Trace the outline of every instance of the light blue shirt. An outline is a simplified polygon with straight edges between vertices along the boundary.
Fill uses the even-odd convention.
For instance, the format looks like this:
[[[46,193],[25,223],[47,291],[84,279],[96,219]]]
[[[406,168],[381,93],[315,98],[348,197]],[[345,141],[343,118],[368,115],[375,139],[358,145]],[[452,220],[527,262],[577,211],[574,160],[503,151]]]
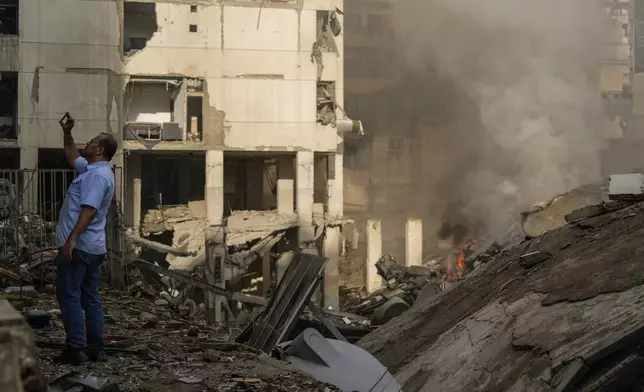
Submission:
[[[74,164],[79,175],[72,182],[68,189],[59,217],[56,232],[56,246],[63,246],[78,221],[83,206],[88,206],[96,209],[97,213],[84,233],[79,235],[75,248],[94,255],[101,255],[106,253],[106,235],[105,231],[106,217],[114,194],[115,184],[114,176],[108,162],[103,161],[90,164],[84,157],[78,157]]]

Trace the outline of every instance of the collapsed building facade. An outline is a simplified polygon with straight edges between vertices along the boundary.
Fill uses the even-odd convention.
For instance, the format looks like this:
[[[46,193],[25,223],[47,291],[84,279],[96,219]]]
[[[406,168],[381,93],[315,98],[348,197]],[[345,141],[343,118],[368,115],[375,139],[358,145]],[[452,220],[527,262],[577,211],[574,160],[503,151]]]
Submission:
[[[265,281],[275,280],[278,253],[295,249],[328,256],[324,293],[325,304],[338,307],[337,264],[340,256],[343,219],[343,131],[361,133],[361,124],[349,119],[344,111],[342,0],[206,1],[155,1],[5,0],[1,8],[0,81],[0,169],[16,171],[17,198],[41,204],[56,180],[59,204],[69,179],[45,180],[33,170],[67,170],[58,120],[67,111],[77,120],[73,135],[80,147],[101,131],[115,134],[121,146],[113,161],[118,186],[117,199],[121,227],[133,238],[140,236],[185,251],[190,257],[151,255],[151,259],[182,270],[206,264],[206,242],[224,247],[226,253],[238,253],[238,257],[230,257],[222,281],[250,271]],[[270,284],[263,283],[263,291],[270,290]]]

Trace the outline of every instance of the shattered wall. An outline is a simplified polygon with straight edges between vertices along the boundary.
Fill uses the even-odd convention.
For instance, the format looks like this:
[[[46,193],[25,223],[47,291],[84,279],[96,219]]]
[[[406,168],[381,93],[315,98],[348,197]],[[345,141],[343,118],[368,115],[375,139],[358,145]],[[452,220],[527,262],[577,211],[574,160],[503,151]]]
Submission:
[[[599,83],[602,47],[610,27],[601,2],[571,1],[492,0],[474,3],[462,0],[442,0],[430,2],[415,0],[398,4],[393,18],[399,44],[404,52],[404,74],[395,88],[384,92],[384,103],[367,108],[359,116],[367,118],[371,114],[391,117],[390,127],[377,129],[387,137],[411,137],[415,141],[405,157],[413,162],[414,171],[409,177],[414,183],[409,196],[396,202],[406,205],[409,213],[424,219],[426,235],[434,237],[443,222],[466,224],[474,236],[501,234],[522,209],[581,184],[597,180],[600,176],[600,154],[603,147],[606,120],[600,100]],[[401,185],[383,179],[377,186],[388,196]],[[381,173],[373,166],[368,174],[377,181]],[[387,215],[390,211],[376,207],[374,215]],[[374,162],[386,160],[382,155],[374,158]]]
[[[156,14],[158,29],[146,43],[145,48],[127,57],[125,67],[126,72],[133,75],[141,74],[156,75],[170,74],[204,78],[207,92],[204,102],[204,116],[205,144],[211,148],[222,148],[234,150],[283,151],[288,148],[322,151],[336,151],[338,140],[336,129],[316,124],[316,81],[318,74],[317,66],[311,59],[311,46],[317,40],[316,19],[317,9],[331,9],[342,6],[342,1],[295,1],[289,4],[264,2],[251,3],[234,1],[211,5],[200,3],[195,13],[189,4],[156,3]],[[336,82],[336,89],[342,89],[342,40],[338,40],[338,53],[323,53],[324,68],[322,79]],[[337,100],[342,102],[342,93]]]
[[[20,2],[20,52],[19,109],[20,145],[24,147],[62,147],[62,135],[58,121],[67,110],[76,118],[75,138],[78,143],[85,143],[100,132],[111,131],[120,136],[118,121],[121,93],[121,88],[118,75],[123,72],[119,54],[120,36],[119,4],[111,1],[93,1],[61,0],[54,2],[43,0],[25,0]]]
[[[336,40],[337,53],[323,53],[323,73],[318,76],[318,66],[312,59],[312,46],[318,35],[316,24],[318,10],[342,8],[342,0],[273,2],[211,1],[144,2],[147,10],[152,2],[157,25],[146,19],[138,28],[125,27],[133,19],[124,17],[123,1],[101,1],[61,0],[51,4],[43,0],[24,0],[21,4],[21,16],[19,45],[21,80],[19,88],[21,144],[31,147],[59,147],[63,141],[57,122],[65,111],[70,111],[77,120],[76,141],[84,143],[97,133],[107,129],[121,136],[120,126],[125,120],[121,105],[126,75],[167,75],[204,78],[203,122],[204,140],[201,146],[176,146],[171,149],[292,150],[336,151],[339,140],[336,130],[316,124],[316,79],[334,81],[338,92],[343,90],[342,73],[343,48],[341,39]],[[125,148],[147,149],[139,143],[127,141]],[[0,61],[9,71],[16,56]],[[337,101],[343,104],[343,94],[338,94]]]

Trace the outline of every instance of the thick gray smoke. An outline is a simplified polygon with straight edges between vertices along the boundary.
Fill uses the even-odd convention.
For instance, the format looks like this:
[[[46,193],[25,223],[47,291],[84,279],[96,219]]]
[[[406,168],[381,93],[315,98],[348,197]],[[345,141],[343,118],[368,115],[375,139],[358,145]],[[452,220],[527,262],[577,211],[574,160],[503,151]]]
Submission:
[[[424,184],[425,211],[431,211],[433,221],[466,220],[473,231],[480,224],[480,234],[502,233],[521,211],[537,201],[546,200],[579,185],[600,179],[600,151],[603,145],[603,118],[598,86],[600,53],[607,36],[607,20],[600,1],[575,0],[405,0],[396,3],[397,14],[394,22],[403,48],[407,70],[420,78],[425,77],[447,81],[450,89],[431,91],[432,101],[444,99],[443,105],[456,107],[450,118],[422,131],[431,133],[432,147],[423,149],[423,155],[434,154],[419,180]]]

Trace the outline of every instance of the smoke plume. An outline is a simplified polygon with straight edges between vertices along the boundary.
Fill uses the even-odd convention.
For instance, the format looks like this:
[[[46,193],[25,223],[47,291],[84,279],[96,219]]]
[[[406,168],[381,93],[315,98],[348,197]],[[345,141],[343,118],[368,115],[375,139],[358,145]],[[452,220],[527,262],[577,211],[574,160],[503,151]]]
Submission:
[[[604,143],[602,110],[599,91],[600,50],[607,37],[607,20],[600,3],[586,0],[407,0],[396,3],[395,23],[408,77],[414,89],[410,94],[420,101],[419,110],[433,114],[421,131],[429,134],[431,144],[422,151],[424,166],[422,175],[418,177],[422,188],[423,210],[431,214],[430,221],[464,223],[477,235],[502,233],[521,211],[538,201],[546,200],[580,185],[600,179],[600,151]],[[432,104],[440,105],[440,110],[429,108]],[[430,89],[421,93],[417,89]]]

